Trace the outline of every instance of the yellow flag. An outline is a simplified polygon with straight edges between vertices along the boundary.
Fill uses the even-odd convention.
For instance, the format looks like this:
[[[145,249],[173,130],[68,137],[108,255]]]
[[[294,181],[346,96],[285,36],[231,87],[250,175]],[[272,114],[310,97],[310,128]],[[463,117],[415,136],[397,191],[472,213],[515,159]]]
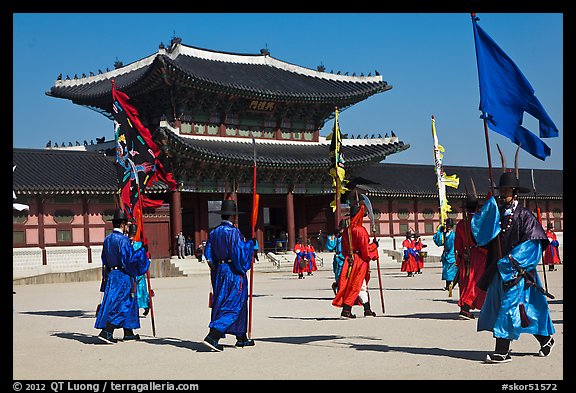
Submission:
[[[456,174],[448,176],[449,175],[443,174],[442,177],[442,182],[447,186],[457,189],[459,185],[459,179]]]
[[[341,152],[341,147],[342,143],[341,134],[338,122],[338,110],[336,107],[335,114],[335,120],[332,132],[326,139],[331,139],[330,152],[331,166],[329,172],[333,179],[332,186],[335,190],[335,200],[329,205],[332,207],[332,211],[335,212],[337,207],[336,204],[337,198],[349,190],[345,186],[348,181],[345,179],[344,158]]]

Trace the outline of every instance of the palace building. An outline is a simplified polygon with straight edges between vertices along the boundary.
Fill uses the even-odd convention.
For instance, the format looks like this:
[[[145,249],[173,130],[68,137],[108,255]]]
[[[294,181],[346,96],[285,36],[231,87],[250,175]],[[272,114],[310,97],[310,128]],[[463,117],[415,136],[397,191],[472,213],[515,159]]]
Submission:
[[[184,45],[179,38],[174,38],[168,48],[161,44],[157,53],[127,65],[117,62],[115,70],[82,78],[59,78],[47,94],[51,97],[69,99],[74,103],[92,108],[112,119],[112,79],[117,89],[129,95],[131,104],[138,109],[142,123],[149,129],[162,152],[160,159],[178,182],[178,189],[170,194],[168,202],[171,209],[171,238],[181,230],[194,234],[195,242],[205,239],[210,226],[207,212],[213,203],[231,195],[237,200],[240,210],[249,211],[251,199],[254,152],[252,137],[256,140],[257,186],[261,196],[262,222],[256,231],[259,243],[264,245],[276,238],[281,230],[288,231],[289,247],[297,236],[306,237],[310,225],[335,228],[329,204],[332,180],[328,173],[330,162],[328,141],[319,135],[320,129],[332,118],[336,107],[341,111],[374,95],[393,88],[380,75],[352,76],[327,73],[321,66],[314,70],[298,66],[273,58],[268,50],[261,50],[260,54],[242,54],[219,52]],[[395,137],[348,141],[343,148],[347,170],[351,175],[356,170],[409,147]]]
[[[190,235],[196,245],[207,238],[209,230],[220,222],[220,216],[211,213],[224,198],[235,198],[240,212],[251,212],[254,159],[257,166],[257,189],[260,199],[256,237],[263,249],[274,249],[288,237],[282,246],[290,250],[298,237],[310,238],[321,229],[325,233],[334,232],[337,221],[329,203],[335,198],[330,169],[330,141],[319,135],[321,129],[333,120],[336,107],[341,111],[392,88],[380,75],[352,76],[329,73],[321,66],[314,70],[274,59],[266,49],[257,54],[236,54],[191,47],[174,38],[167,49],[162,43],[156,53],[127,65],[117,62],[115,69],[89,76],[59,78],[46,94],[51,97],[66,99],[98,111],[112,120],[112,79],[117,89],[127,94],[161,151],[159,159],[177,181],[178,187],[173,192],[160,182],[146,190],[165,203],[159,208],[145,210],[145,227],[152,257],[167,258],[176,254],[175,236],[179,232]],[[101,244],[112,226],[107,220],[113,212],[117,188],[114,141],[99,140],[97,144],[41,149],[13,149],[13,186],[18,202],[30,205],[30,211],[13,212],[13,230],[14,264],[33,264],[31,271],[40,271],[54,260],[81,259],[84,264],[99,263]],[[344,138],[342,147],[349,190],[369,195],[376,211],[376,236],[390,238],[403,235],[410,227],[422,234],[431,234],[438,224],[436,178],[432,166],[383,164],[386,157],[410,148],[397,135],[360,139]],[[544,221],[553,222],[558,231],[562,229],[562,171],[534,170],[540,194],[527,196],[524,203],[542,209]],[[448,172],[458,174],[462,183],[474,179],[479,196],[488,193],[487,168],[445,167]],[[454,216],[458,217],[465,191],[447,189]],[[248,214],[240,217],[239,228],[247,236],[250,232]],[[521,182],[525,183],[532,174],[520,169]]]

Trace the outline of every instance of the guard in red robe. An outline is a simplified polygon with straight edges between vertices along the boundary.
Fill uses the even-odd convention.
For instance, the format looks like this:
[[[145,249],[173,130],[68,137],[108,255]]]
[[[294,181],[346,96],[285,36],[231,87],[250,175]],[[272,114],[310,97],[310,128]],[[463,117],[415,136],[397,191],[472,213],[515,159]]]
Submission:
[[[560,264],[561,262],[559,254],[559,243],[556,235],[553,230],[553,225],[550,221],[547,225],[547,229],[546,234],[550,243],[544,252],[544,264],[549,266],[549,271],[556,271],[555,264]]]
[[[414,233],[413,238],[414,238],[413,242],[415,250],[418,252],[418,268],[417,273],[421,275],[424,265],[424,259],[423,252],[422,250],[428,246],[424,244],[423,243],[418,233]]]
[[[415,272],[419,271],[418,263],[418,259],[419,255],[417,250],[415,249],[415,245],[412,239],[412,234],[409,230],[406,234],[406,239],[402,242],[403,252],[403,258],[401,266],[401,272],[408,272],[407,277],[413,277]]]
[[[312,275],[314,271],[318,270],[316,262],[316,255],[314,246],[310,243],[310,239],[308,239],[307,243],[305,246],[305,253],[306,251],[308,261],[309,261],[308,266],[309,272],[308,270],[307,275]]]
[[[472,195],[467,195],[465,206],[468,220],[464,219],[460,220],[456,226],[455,235],[454,246],[456,257],[456,264],[458,268],[458,283],[460,290],[458,305],[460,308],[459,318],[464,319],[475,319],[474,314],[470,313],[472,309],[480,310],[484,302],[486,292],[475,285],[484,273],[486,262],[487,252],[486,248],[477,246],[471,231],[471,221],[478,208],[478,199]]]
[[[364,205],[359,206],[355,205],[350,208],[350,225],[344,229],[342,237],[342,252],[345,259],[339,279],[338,290],[335,297],[332,302],[334,306],[342,308],[341,317],[346,319],[357,318],[351,311],[353,305],[364,305],[364,316],[373,316],[377,315],[371,309],[367,288],[370,277],[370,272],[369,265],[370,261],[378,259],[378,243],[370,243],[370,238],[368,232],[362,224],[363,218],[365,215],[365,209]]]
[[[293,250],[295,254],[295,259],[293,267],[293,273],[298,274],[298,279],[304,279],[304,273],[310,271],[309,263],[307,257],[308,255],[305,244],[302,243],[301,239],[297,239],[300,240],[295,245]]]

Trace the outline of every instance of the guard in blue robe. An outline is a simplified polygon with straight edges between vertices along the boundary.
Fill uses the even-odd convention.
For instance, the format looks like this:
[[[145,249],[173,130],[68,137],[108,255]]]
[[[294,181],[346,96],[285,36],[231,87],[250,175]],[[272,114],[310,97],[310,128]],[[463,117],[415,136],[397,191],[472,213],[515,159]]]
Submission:
[[[496,340],[495,353],[487,355],[486,362],[495,363],[512,361],[509,351],[511,341],[519,339],[520,334],[527,333],[534,335],[540,344],[539,356],[548,356],[554,344],[552,336],[555,331],[550,315],[548,305],[536,267],[542,255],[542,251],[548,244],[548,239],[542,227],[532,212],[519,204],[517,198],[519,192],[529,192],[528,188],[522,187],[513,172],[503,172],[498,186],[500,203],[492,196],[474,216],[471,222],[471,229],[478,245],[487,245],[488,249],[486,271],[477,284],[480,289],[487,290],[485,301],[479,315],[477,331],[491,331]]]
[[[438,230],[433,236],[434,243],[438,246],[443,246],[443,252],[441,256],[442,268],[442,274],[441,279],[446,281],[445,290],[449,290],[450,285],[455,278],[458,271],[455,255],[454,248],[455,232],[453,231],[454,223],[453,219],[447,218],[445,222],[445,226],[439,226]]]
[[[204,340],[204,344],[216,351],[222,351],[223,347],[218,341],[227,334],[232,334],[236,336],[236,347],[254,346],[254,340],[248,339],[247,335],[248,299],[248,282],[246,273],[251,267],[254,250],[254,244],[252,240],[244,240],[244,236],[240,232],[233,224],[238,214],[234,200],[224,200],[219,212],[223,221],[219,226],[210,231],[204,252],[207,261],[209,265],[213,292],[211,318],[209,325],[209,333]]]
[[[102,282],[100,290],[104,292],[102,301],[96,316],[95,328],[102,329],[98,337],[105,342],[112,343],[118,342],[113,336],[114,329],[122,327],[124,331],[123,341],[140,340],[139,335],[133,333],[133,329],[140,328],[138,309],[138,300],[136,290],[136,277],[145,273],[148,269],[150,263],[146,251],[141,242],[137,242],[132,245],[126,233],[128,222],[127,214],[122,209],[116,209],[112,221],[114,229],[104,240],[101,256],[102,262]]]

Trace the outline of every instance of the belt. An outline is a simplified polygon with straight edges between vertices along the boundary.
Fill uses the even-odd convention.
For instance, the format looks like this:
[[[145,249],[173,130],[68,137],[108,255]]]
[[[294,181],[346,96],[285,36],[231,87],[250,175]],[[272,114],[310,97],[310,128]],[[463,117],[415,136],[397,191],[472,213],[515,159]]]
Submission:
[[[108,270],[119,270],[123,272],[125,272],[125,269],[121,266],[116,266],[108,268]]]

